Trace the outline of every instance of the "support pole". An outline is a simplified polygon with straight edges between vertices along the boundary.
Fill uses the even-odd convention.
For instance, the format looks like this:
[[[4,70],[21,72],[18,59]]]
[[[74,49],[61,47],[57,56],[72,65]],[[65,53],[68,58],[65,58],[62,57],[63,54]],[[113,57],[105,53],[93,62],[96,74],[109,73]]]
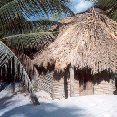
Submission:
[[[75,93],[74,95],[74,67],[70,67],[69,69],[70,75],[70,96],[73,97],[74,97]]]

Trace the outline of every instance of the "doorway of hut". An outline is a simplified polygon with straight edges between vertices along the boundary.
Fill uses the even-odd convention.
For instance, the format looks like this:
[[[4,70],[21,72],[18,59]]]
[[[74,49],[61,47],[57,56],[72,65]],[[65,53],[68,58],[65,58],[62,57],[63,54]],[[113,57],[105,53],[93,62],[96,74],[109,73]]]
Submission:
[[[105,70],[106,71],[103,71],[94,75],[91,73],[91,69],[83,68],[85,69],[77,69],[73,67],[69,67],[63,72],[64,71],[58,72],[59,71],[55,72],[54,70],[54,73],[52,83],[52,95],[53,99],[58,99],[72,97],[80,96],[91,95],[110,95],[117,94],[116,92],[117,86],[117,81],[114,74]]]
[[[74,79],[79,81],[79,85],[78,88],[79,86],[78,91],[80,96],[87,95],[93,95],[94,93],[93,80],[93,76],[91,74],[91,70],[89,69],[85,69],[79,70],[75,69],[74,72],[75,72],[75,76]],[[75,83],[77,83],[76,80]]]
[[[73,75],[72,71],[70,77],[70,79],[73,81],[70,81],[70,85],[71,87],[70,92],[72,92],[72,95],[70,96],[76,96],[91,95],[111,95],[115,94],[116,96],[117,88],[117,79],[113,73],[106,71],[106,70],[96,74],[95,75],[91,74],[91,69],[87,69],[85,68],[81,70],[74,68],[74,76]],[[74,82],[73,80],[72,76],[73,77],[74,77]]]

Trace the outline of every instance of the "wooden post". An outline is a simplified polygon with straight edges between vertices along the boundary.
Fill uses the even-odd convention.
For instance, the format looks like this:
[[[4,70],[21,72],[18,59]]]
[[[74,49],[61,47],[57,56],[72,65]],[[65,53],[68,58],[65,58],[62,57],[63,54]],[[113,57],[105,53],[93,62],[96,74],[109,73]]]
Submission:
[[[70,75],[70,95],[72,98],[75,94],[74,93],[74,67],[70,67],[69,69]]]
[[[66,100],[68,97],[68,84],[67,80],[66,73],[64,73],[64,86],[65,98]]]

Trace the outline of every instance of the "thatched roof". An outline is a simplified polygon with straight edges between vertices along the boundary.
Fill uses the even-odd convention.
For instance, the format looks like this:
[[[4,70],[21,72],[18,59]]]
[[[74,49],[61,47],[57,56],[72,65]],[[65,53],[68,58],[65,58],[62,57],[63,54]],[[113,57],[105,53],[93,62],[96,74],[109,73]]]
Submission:
[[[38,65],[38,66],[42,65],[47,68],[48,64],[48,63],[53,64],[55,64],[55,68],[58,69],[63,69],[70,65],[78,68],[79,69],[83,69],[81,68],[87,67],[92,69],[92,73],[96,73],[100,72],[104,70],[110,70],[114,72],[116,72],[117,66],[117,23],[114,21],[110,19],[105,15],[97,10],[94,9],[87,12],[78,15],[74,17],[70,17],[62,21],[64,25],[61,27],[60,32],[55,42],[51,43],[46,50],[43,51],[41,55],[40,55],[34,60],[34,64]]]

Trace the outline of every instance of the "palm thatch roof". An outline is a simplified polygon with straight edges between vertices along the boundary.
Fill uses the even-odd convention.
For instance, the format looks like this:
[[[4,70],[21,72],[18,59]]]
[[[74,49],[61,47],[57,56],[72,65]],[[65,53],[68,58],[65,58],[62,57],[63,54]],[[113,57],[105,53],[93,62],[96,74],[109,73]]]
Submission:
[[[100,72],[104,70],[108,70],[114,72],[116,72],[117,68],[117,23],[114,21],[110,19],[100,10],[94,9],[92,9],[87,12],[77,15],[74,17],[69,17],[66,19],[62,21],[64,25],[60,28],[60,32],[56,40],[48,46],[48,48],[43,51],[41,55],[40,55],[33,61],[34,63],[35,64],[39,66],[42,65],[47,68],[49,62],[49,64],[53,64],[55,65],[55,69],[63,70],[64,69],[69,65],[70,65],[79,69],[86,68],[91,68],[93,74],[96,73]]]

